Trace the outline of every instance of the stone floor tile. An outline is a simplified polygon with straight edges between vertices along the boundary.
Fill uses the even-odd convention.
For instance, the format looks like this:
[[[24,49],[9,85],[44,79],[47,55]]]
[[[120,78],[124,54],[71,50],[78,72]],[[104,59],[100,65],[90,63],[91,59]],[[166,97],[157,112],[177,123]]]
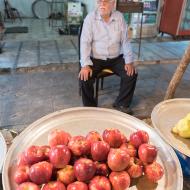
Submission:
[[[182,88],[177,88],[175,93],[175,97],[182,98],[190,98],[190,89],[189,91],[190,88],[180,89]]]
[[[47,99],[52,97],[53,89],[53,87],[44,87],[46,88],[40,87],[42,88],[34,89],[29,89],[28,94],[27,92],[28,99],[29,101],[39,99],[37,98],[43,99]]]
[[[45,98],[42,96],[37,96],[29,100],[29,105],[30,109],[35,108],[39,108],[46,107],[52,109],[52,98],[50,97]]]
[[[105,91],[101,92],[103,91],[101,91],[98,98],[98,106],[103,107],[109,108],[113,109],[113,106],[112,105],[115,101],[118,94],[117,92],[105,93]]]
[[[77,107],[82,106],[81,97],[77,95],[73,95],[71,99],[71,95],[69,94],[65,95],[67,94],[62,95],[64,94],[61,95],[58,95],[54,96],[53,103],[53,107],[55,111],[59,110],[73,107]]]
[[[11,126],[20,125],[28,123],[28,118],[29,120],[27,112],[28,110],[21,111],[19,110],[20,111],[10,112],[3,112],[2,115],[2,126],[6,126],[4,127]]]
[[[36,74],[32,74],[30,77],[29,88],[31,89],[35,89],[46,88],[51,87],[55,85],[56,85],[56,80],[52,79],[54,78],[48,77],[50,76],[45,74],[47,73],[34,73]]]
[[[54,112],[53,106],[51,102],[48,102],[48,104],[38,105],[33,106],[32,108],[32,105],[29,111],[28,114],[29,119],[28,122],[30,124],[44,116],[53,112]]]
[[[39,109],[41,110],[36,109],[34,110],[33,111],[33,112],[29,114],[29,116],[28,125],[29,125],[41,118],[45,116],[54,112],[54,110],[46,109]]]
[[[11,114],[18,111],[22,112],[23,111],[27,110],[29,107],[29,102],[27,98],[19,98],[21,97],[10,100],[4,100],[6,101],[2,102],[2,106],[3,112],[4,112],[8,114],[10,113]]]
[[[7,83],[6,84],[10,89],[10,90],[14,92],[17,91],[27,90],[29,86],[29,79],[28,75],[24,74],[11,74],[10,76],[11,80]]]

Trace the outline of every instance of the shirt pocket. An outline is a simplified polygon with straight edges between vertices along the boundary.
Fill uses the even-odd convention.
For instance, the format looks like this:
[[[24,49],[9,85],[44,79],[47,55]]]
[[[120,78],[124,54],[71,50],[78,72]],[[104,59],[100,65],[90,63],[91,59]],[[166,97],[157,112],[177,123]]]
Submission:
[[[110,34],[112,38],[112,41],[117,43],[121,42],[121,25],[120,27],[118,22],[114,22],[111,28]]]
[[[111,39],[112,42],[115,43],[120,43],[121,41],[121,31],[119,30],[116,30],[112,31],[110,35]]]
[[[102,23],[95,22],[93,26],[93,40],[96,41],[101,41],[99,40],[104,41],[106,38],[107,40],[107,33],[105,29],[102,24]]]

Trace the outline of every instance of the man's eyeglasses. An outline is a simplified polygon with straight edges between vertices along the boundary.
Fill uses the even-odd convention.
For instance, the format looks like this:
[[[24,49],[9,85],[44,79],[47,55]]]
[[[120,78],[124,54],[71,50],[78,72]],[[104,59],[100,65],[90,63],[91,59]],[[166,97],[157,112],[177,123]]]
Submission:
[[[97,3],[100,4],[102,3],[107,4],[113,1],[111,0],[97,0]]]

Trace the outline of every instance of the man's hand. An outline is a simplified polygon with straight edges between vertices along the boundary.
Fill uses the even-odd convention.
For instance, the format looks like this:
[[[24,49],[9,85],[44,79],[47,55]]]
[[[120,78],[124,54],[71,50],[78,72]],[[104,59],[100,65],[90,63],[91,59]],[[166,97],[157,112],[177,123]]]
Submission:
[[[125,64],[125,70],[128,76],[132,76],[132,75],[137,73],[136,69],[133,63],[129,63],[131,64]]]
[[[84,66],[86,67],[82,67],[79,73],[79,78],[82,80],[87,81],[90,75],[91,77],[92,75],[92,69],[88,66]]]

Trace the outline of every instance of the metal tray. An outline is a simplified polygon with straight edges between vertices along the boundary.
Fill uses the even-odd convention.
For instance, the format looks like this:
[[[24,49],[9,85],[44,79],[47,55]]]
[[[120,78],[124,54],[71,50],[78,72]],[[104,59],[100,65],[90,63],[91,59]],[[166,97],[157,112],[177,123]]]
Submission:
[[[176,123],[181,119],[185,117],[189,112],[190,114],[190,99],[187,99],[179,98],[177,99],[173,99],[164,101],[156,105],[153,110],[151,116],[151,118],[153,125],[163,139],[168,143],[174,148],[183,154],[184,154],[189,157],[190,157],[190,139],[185,139],[176,135],[171,132],[171,130]]]
[[[159,151],[157,161],[164,167],[165,173],[164,177],[157,184],[153,184],[149,182],[144,178],[140,178],[136,184],[130,187],[130,190],[182,190],[183,184],[183,179],[181,167],[178,160],[176,155],[171,147],[166,144],[153,129],[152,129],[145,123],[137,119],[136,118],[115,110],[99,108],[72,108],[55,112],[40,119],[35,122],[28,127],[18,136],[14,140],[7,154],[3,169],[3,173],[2,177],[3,185],[4,189],[9,190],[15,190],[16,187],[13,180],[13,176],[15,164],[16,156],[23,151],[29,146],[33,144],[40,145],[47,144],[47,136],[49,132],[54,129],[62,129],[74,135],[85,135],[92,130],[96,130],[102,133],[104,129],[109,128],[117,128],[121,130],[127,136],[138,129],[142,129],[148,132],[150,136],[150,141],[158,147]]]
[[[3,164],[6,154],[7,150],[7,146],[4,138],[1,132],[0,133],[0,174],[2,171]]]

